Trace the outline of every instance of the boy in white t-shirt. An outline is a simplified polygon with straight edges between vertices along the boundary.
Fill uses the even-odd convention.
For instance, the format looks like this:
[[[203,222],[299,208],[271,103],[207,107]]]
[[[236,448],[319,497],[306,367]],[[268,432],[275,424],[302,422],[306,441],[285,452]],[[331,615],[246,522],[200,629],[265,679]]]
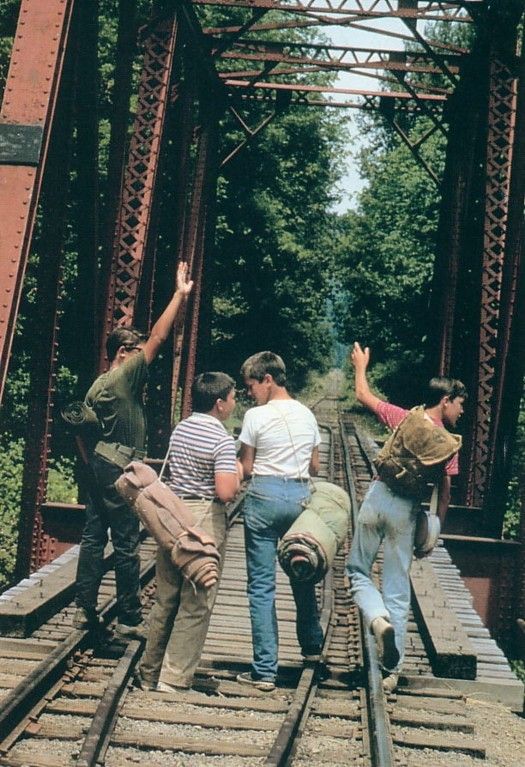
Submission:
[[[245,475],[251,477],[244,505],[244,517],[250,613],[252,628],[253,658],[252,671],[238,675],[237,680],[266,691],[274,689],[278,663],[278,635],[275,605],[275,580],[277,543],[303,510],[303,505],[310,497],[309,476],[317,474],[319,466],[318,448],[321,439],[315,418],[309,409],[291,397],[286,388],[286,370],[283,360],[273,352],[265,351],[252,356],[245,361],[241,369],[248,392],[258,405],[246,412],[240,436],[241,447],[240,458]],[[323,639],[313,583],[291,583],[297,610],[296,627],[298,640],[305,660],[319,655]]]

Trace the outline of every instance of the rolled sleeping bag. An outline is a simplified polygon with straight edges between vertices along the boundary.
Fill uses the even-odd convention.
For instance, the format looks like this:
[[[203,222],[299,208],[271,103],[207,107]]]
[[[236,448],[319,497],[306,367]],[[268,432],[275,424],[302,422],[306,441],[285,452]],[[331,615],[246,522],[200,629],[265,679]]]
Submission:
[[[161,547],[169,552],[174,566],[180,568],[183,576],[198,586],[208,588],[216,583],[219,577],[220,556],[213,538],[210,534],[195,526],[194,516],[186,504],[172,492],[170,488],[161,481],[154,470],[142,462],[134,461],[125,467],[123,474],[115,481],[115,488],[141,520],[146,528]]]
[[[338,549],[346,538],[349,523],[350,501],[348,494],[340,487],[328,482],[316,481],[314,490],[306,508],[289,529],[280,542],[278,548],[278,558],[283,569],[292,580],[317,582],[322,579],[332,564]]]

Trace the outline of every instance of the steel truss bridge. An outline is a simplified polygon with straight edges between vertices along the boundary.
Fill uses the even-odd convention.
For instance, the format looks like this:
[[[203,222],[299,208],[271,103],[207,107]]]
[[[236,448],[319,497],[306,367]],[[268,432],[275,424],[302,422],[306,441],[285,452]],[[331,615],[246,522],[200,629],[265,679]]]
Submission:
[[[139,322],[147,326],[171,293],[177,259],[188,260],[196,284],[185,317],[158,374],[159,394],[150,441],[154,454],[160,450],[178,390],[182,392],[182,414],[190,411],[190,387],[205,341],[207,243],[213,240],[216,182],[222,168],[250,146],[269,123],[288,109],[313,108],[379,110],[443,194],[432,290],[433,360],[438,371],[454,370],[473,392],[464,424],[465,441],[455,538],[472,536],[468,555],[484,567],[491,599],[498,603],[493,625],[508,625],[508,602],[519,592],[518,614],[525,615],[525,559],[520,546],[500,551],[504,495],[523,382],[525,297],[522,270],[525,168],[525,87],[522,0],[152,0],[150,23],[137,31],[136,0],[119,0],[113,100],[104,205],[99,205],[99,130],[97,110],[98,1],[94,0],[22,0],[0,116],[0,209],[3,215],[0,242],[0,395],[6,381],[28,259],[38,236],[40,259],[38,278],[39,337],[33,356],[18,562],[19,577],[60,553],[61,535],[49,520],[60,508],[46,501],[47,471],[52,434],[65,228],[73,136],[84,151],[76,157],[78,309],[82,355],[79,364],[80,383],[87,383],[105,363],[99,352],[113,327]],[[474,25],[470,49],[432,39],[432,21],[452,25]],[[430,166],[421,147],[437,131],[448,137],[444,173]],[[221,121],[227,114],[235,123],[242,139],[219,157]],[[415,142],[404,128],[406,113],[426,115],[430,129]],[[345,88],[319,84],[318,73],[345,73]],[[138,38],[143,61],[137,87],[133,74],[133,49]],[[209,6],[219,7],[222,26],[207,25]],[[343,46],[325,42],[335,28],[345,31]],[[367,48],[353,43],[366,31],[375,42]],[[246,115],[255,101],[259,118],[255,126]],[[160,247],[169,223],[170,241]],[[137,107],[129,126],[130,102]],[[296,32],[308,28],[307,42]],[[37,234],[37,211],[43,212]]]

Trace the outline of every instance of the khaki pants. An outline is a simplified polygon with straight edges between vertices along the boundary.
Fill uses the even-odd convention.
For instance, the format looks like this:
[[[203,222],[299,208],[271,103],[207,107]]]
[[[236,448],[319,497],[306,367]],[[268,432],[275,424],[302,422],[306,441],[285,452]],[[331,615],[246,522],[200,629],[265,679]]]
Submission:
[[[218,587],[219,581],[210,589],[195,586],[183,578],[179,569],[172,564],[169,552],[159,547],[157,555],[156,570],[157,591],[155,604],[150,615],[150,628],[140,670],[143,681],[153,686],[159,681],[182,687],[190,687],[201,656]],[[222,503],[208,501],[185,501],[194,514],[195,524],[213,536],[221,557],[220,569],[222,573],[226,543],[226,510]]]

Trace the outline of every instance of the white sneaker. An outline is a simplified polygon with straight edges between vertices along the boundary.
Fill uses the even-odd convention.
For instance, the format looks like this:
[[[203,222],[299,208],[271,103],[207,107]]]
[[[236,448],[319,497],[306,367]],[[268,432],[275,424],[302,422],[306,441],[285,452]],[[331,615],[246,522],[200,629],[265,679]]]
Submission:
[[[391,623],[385,618],[380,616],[374,619],[371,624],[371,629],[376,640],[379,658],[381,665],[388,670],[395,668],[399,661],[399,653],[396,646],[395,639],[395,632]]]
[[[190,690],[190,686],[186,686],[180,685],[181,686],[171,684],[166,682],[159,681],[156,688],[157,692],[170,693],[175,693]]]
[[[258,679],[253,677],[251,672],[244,672],[237,675],[236,678],[237,681],[243,684],[251,685],[253,687],[262,691],[273,691],[275,688],[275,681],[271,678],[264,678]]]

